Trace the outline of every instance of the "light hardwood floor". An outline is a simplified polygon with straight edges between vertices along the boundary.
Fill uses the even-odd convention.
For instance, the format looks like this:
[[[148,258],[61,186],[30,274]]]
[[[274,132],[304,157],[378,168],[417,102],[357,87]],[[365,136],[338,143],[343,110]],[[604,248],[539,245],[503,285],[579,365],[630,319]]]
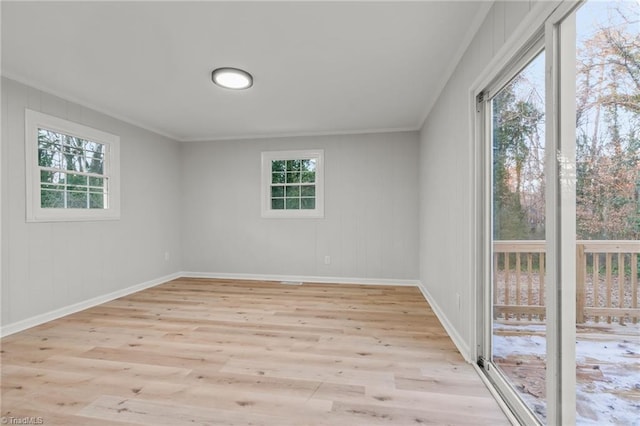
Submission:
[[[2,339],[2,417],[40,417],[45,425],[274,425],[408,425],[431,424],[472,425],[508,425],[508,421],[471,366],[464,362],[417,287],[312,284],[294,285],[267,282],[196,279],[178,279],[153,288],[56,320]]]

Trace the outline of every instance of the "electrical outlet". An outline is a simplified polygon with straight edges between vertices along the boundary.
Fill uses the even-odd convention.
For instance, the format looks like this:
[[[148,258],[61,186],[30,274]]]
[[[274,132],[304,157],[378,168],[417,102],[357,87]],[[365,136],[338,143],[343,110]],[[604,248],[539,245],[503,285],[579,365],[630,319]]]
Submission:
[[[461,298],[459,293],[456,293],[457,301],[457,307],[459,311],[461,308]]]
[[[331,263],[331,259],[329,255],[326,255],[324,258],[324,263],[325,265],[329,265]]]
[[[166,260],[167,262],[170,258],[170,254],[167,250],[164,255],[165,262]]]

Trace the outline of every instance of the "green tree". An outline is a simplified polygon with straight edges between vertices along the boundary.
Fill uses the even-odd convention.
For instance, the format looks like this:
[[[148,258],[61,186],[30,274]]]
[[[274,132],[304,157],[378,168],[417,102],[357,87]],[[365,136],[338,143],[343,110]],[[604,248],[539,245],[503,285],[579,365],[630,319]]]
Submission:
[[[532,227],[527,210],[523,202],[524,170],[531,157],[532,147],[539,137],[538,133],[543,117],[542,111],[529,99],[517,95],[516,91],[526,84],[521,74],[499,93],[493,100],[493,160],[494,238],[500,240],[507,240],[528,239],[535,237],[532,233]]]
[[[579,45],[577,77],[577,231],[579,239],[640,239],[640,40],[638,28],[638,7],[631,8],[626,4],[620,4],[610,9],[609,16],[602,16],[602,23]]]

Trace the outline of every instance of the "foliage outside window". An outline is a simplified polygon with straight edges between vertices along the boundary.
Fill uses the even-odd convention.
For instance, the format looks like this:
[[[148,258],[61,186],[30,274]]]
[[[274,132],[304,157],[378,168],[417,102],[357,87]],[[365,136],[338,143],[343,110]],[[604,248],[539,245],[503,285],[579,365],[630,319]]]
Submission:
[[[323,150],[311,150],[309,151],[289,151],[267,152],[262,153],[262,217],[323,217]]]
[[[640,8],[631,1],[586,2],[578,12],[576,51],[576,223],[577,240],[640,240],[640,44],[637,24],[640,17]],[[494,109],[499,112],[494,119],[494,199],[498,207],[494,213],[494,238],[500,240],[545,239],[544,136],[545,128],[544,105],[545,81],[535,76],[544,76],[544,63],[538,57],[494,98]]]
[[[27,221],[53,221],[115,219],[119,216],[118,183],[118,159],[119,137],[81,125],[26,109],[27,213]]]

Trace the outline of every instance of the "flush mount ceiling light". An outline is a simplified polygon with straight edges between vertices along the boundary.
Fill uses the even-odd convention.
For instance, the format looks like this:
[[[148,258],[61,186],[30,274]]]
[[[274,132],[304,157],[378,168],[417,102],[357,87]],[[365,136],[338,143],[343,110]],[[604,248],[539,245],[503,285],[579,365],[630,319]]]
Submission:
[[[214,83],[223,88],[239,90],[250,88],[253,84],[253,77],[247,72],[243,70],[229,67],[215,69],[212,73],[212,79]]]

